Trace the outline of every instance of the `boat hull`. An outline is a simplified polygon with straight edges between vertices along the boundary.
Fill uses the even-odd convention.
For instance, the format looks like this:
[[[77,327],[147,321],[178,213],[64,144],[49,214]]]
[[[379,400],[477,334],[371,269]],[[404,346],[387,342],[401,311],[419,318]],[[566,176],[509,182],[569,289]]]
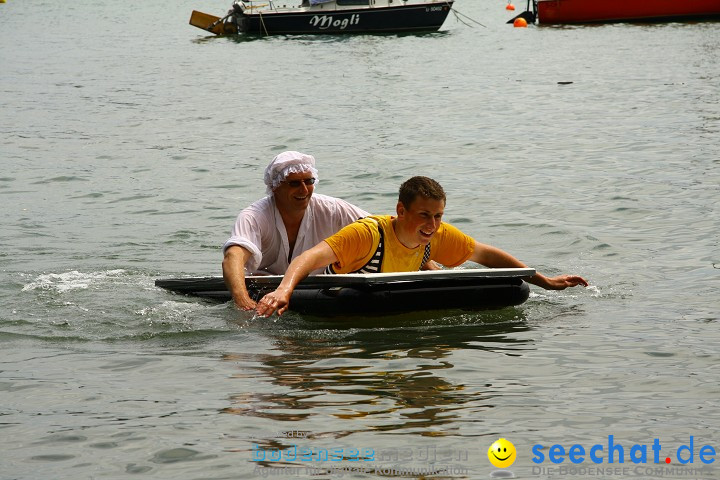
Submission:
[[[658,21],[720,18],[720,1],[716,0],[569,0],[540,0],[536,3],[538,23],[547,24],[591,23],[608,22],[641,21]]]
[[[266,35],[283,34],[345,34],[368,33],[389,33],[427,31],[436,31],[442,26],[452,7],[452,1],[434,3],[347,9],[311,9],[304,11],[256,11],[246,10],[234,17],[238,31],[250,34]]]

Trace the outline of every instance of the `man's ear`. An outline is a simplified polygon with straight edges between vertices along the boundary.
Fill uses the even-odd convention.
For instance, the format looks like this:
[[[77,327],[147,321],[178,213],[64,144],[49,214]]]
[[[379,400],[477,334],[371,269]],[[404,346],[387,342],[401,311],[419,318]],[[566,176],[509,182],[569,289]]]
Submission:
[[[396,212],[399,218],[403,216],[405,212],[405,208],[402,202],[400,201],[399,200],[396,206]]]

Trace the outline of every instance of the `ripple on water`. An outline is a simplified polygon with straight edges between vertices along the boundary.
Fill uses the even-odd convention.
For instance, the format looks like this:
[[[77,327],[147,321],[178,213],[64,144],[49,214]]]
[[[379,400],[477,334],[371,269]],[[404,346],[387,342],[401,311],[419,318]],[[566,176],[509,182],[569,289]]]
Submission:
[[[77,457],[75,455],[65,454],[46,454],[42,455],[38,455],[30,457],[32,460],[44,462],[58,462],[70,460]]]
[[[159,464],[169,464],[181,462],[206,460],[216,458],[218,455],[208,454],[203,454],[197,450],[181,447],[183,448],[176,448],[165,450],[155,453],[150,461]]]

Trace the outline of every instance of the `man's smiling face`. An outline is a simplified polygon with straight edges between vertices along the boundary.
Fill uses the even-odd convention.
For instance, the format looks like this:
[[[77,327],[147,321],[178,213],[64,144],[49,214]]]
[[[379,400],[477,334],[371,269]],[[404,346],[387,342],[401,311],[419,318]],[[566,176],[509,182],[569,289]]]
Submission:
[[[299,173],[291,173],[286,178],[273,192],[276,203],[281,211],[289,211],[305,210],[309,204],[314,188],[314,184],[307,184],[313,177],[312,172],[303,172]]]

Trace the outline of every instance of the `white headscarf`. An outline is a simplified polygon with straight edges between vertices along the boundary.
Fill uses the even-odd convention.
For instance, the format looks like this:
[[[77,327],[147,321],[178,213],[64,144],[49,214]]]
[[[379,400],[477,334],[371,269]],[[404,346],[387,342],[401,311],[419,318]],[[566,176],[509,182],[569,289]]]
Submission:
[[[312,155],[308,155],[297,151],[286,151],[276,156],[267,167],[264,174],[264,182],[267,186],[266,191],[267,195],[272,195],[273,191],[286,179],[289,174],[296,173],[311,172],[317,181],[318,179],[318,172],[315,166],[315,159]]]

